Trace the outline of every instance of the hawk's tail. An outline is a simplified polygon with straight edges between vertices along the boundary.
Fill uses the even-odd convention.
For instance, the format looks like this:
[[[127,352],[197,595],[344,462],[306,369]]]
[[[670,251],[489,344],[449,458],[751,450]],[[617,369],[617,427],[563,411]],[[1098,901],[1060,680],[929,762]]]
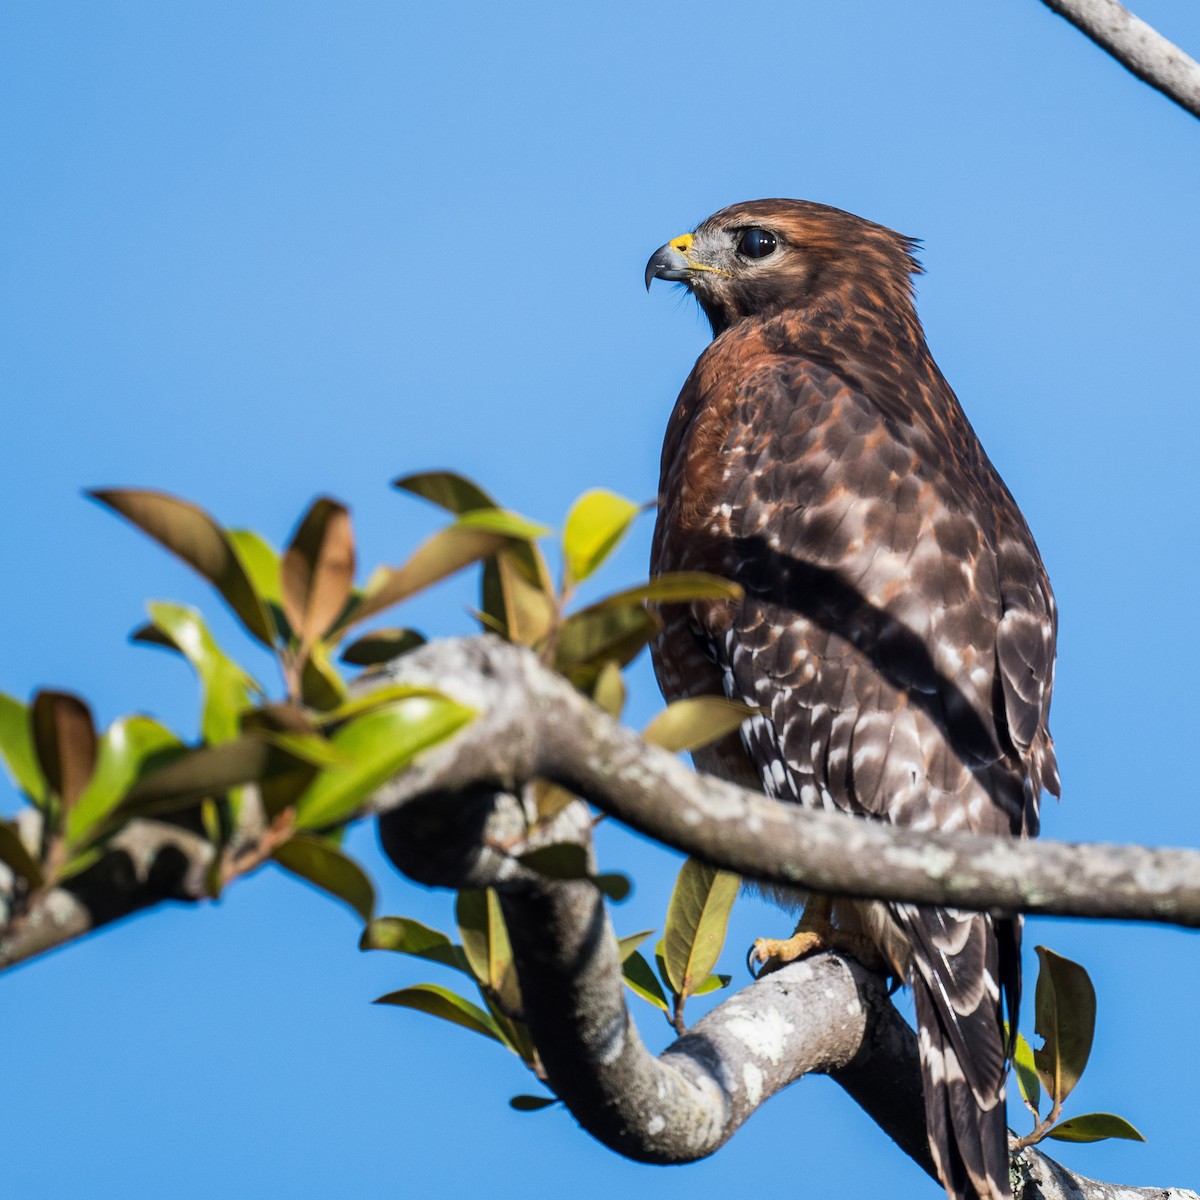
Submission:
[[[1011,1200],[1005,1101],[1008,1048],[1003,1030],[1000,985],[1002,964],[1012,970],[1010,952],[1017,933],[1009,921],[999,931],[987,915],[897,906],[913,945],[912,984],[915,1002],[930,1150],[950,1200]]]

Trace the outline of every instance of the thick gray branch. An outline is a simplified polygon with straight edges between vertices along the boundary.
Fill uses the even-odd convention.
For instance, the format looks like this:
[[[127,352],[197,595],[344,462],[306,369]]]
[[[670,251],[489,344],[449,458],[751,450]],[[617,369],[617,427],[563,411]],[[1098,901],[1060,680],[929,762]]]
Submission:
[[[934,832],[913,832],[835,814],[787,806],[714,778],[695,774],[675,756],[646,744],[632,731],[617,724],[526,651],[489,637],[434,642],[373,677],[441,687],[482,714],[449,744],[429,754],[377,796],[373,808],[379,813],[413,796],[488,782],[511,788],[538,776],[561,784],[640,832],[710,863],[762,881],[841,894],[984,910],[1143,920],[1200,927],[1200,851],[1095,844],[1039,843]]]
[[[1140,79],[1161,92],[1193,115],[1200,118],[1200,64],[1115,0],[1042,0],[1046,5],[1074,25]]]
[[[524,853],[520,832],[521,805],[513,795],[474,787],[467,792],[425,795],[391,808],[379,820],[388,854],[420,883],[495,887],[500,893],[521,986],[523,1011],[549,1085],[586,1130],[612,1149],[633,1160],[656,1163],[690,1162],[714,1152],[769,1098],[805,1073],[827,1073],[851,1094],[887,1134],[931,1176],[916,1038],[890,1002],[881,980],[855,962],[828,954],[801,961],[759,980],[704,1017],[656,1059],[646,1050],[628,1011],[614,937],[598,890],[588,882],[553,882],[533,875],[509,855]],[[1112,1200],[1117,1197],[1197,1200],[1193,1193],[1092,1184],[1032,1149],[1013,1155],[1016,1200]],[[590,828],[585,806],[575,805],[559,816],[554,840],[586,841]]]

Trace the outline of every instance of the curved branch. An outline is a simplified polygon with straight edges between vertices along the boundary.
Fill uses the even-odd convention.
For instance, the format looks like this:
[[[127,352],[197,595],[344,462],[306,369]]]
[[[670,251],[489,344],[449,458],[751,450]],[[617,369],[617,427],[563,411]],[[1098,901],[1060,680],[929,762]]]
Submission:
[[[511,794],[473,789],[416,798],[386,812],[380,822],[385,848],[423,882],[453,886],[456,861],[472,886],[494,886],[500,895],[520,984],[523,1014],[549,1085],[587,1132],[626,1158],[659,1164],[691,1162],[715,1152],[769,1098],[806,1073],[827,1073],[934,1179],[935,1174],[927,1145],[917,1039],[891,1003],[881,980],[857,963],[833,954],[815,955],[758,980],[705,1016],[656,1058],[646,1050],[628,1010],[616,943],[599,890],[588,881],[554,882],[532,874],[512,857],[526,852],[513,823],[522,806]],[[1093,1184],[1032,1149],[1012,1155],[1017,1200],[1115,1200],[1116,1196],[1162,1200],[1197,1200],[1194,1193]],[[556,837],[586,843],[591,829],[583,804],[575,806]]]
[[[1043,0],[1047,7],[1067,20],[1140,79],[1165,95],[1196,117],[1200,117],[1200,64],[1186,53],[1114,0]]]
[[[433,751],[375,796],[372,811],[382,812],[420,794],[487,782],[510,788],[538,777],[559,783],[640,832],[712,864],[759,881],[843,895],[985,910],[1149,921],[1200,927],[1200,851],[1029,841],[905,829],[780,803],[718,779],[694,773],[675,756],[652,746],[610,718],[527,651],[487,636],[430,643],[370,677],[368,687],[386,680],[440,687],[481,714],[450,743]]]

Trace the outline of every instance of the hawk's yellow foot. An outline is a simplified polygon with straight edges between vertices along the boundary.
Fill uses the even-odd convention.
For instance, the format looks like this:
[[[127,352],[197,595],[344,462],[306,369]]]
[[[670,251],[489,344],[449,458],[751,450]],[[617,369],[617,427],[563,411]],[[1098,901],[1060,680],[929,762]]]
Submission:
[[[831,903],[826,899],[814,899],[807,905],[793,934],[787,939],[760,938],[755,940],[748,954],[748,964],[753,974],[758,966],[758,974],[766,974],[809,955],[829,950],[843,952],[855,958],[871,970],[886,971],[887,967],[875,943],[863,934],[838,928],[831,923]]]

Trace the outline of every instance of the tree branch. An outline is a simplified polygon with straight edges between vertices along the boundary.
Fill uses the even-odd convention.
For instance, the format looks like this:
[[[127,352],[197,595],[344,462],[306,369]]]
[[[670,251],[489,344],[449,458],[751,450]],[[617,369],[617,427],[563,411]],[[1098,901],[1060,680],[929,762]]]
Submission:
[[[1200,64],[1115,0],[1043,0],[1047,7],[1067,20],[1140,79],[1165,95],[1196,117],[1200,117]]]
[[[628,1159],[661,1164],[691,1162],[715,1152],[770,1097],[806,1073],[826,1073],[839,1083],[916,1163],[935,1178],[927,1142],[917,1039],[889,1000],[882,980],[857,963],[832,954],[813,956],[760,979],[705,1016],[656,1058],[646,1050],[628,1010],[617,947],[600,893],[590,881],[554,882],[533,874],[516,860],[531,847],[518,834],[523,804],[512,794],[474,787],[467,793],[425,794],[390,809],[380,818],[381,838],[390,857],[421,883],[454,886],[457,863],[461,885],[496,887],[500,895],[521,989],[523,1014],[550,1086],[588,1133]],[[1012,1153],[1017,1200],[1150,1200],[1197,1200],[1194,1193],[1094,1184],[1031,1149]],[[558,816],[557,840],[589,841],[590,824],[585,806],[578,804]]]
[[[537,777],[559,783],[640,832],[712,864],[764,882],[849,896],[957,906],[968,909],[1140,920],[1200,927],[1200,851],[1030,841],[904,829],[781,803],[709,776],[697,775],[673,755],[645,743],[635,732],[619,725],[526,651],[487,636],[430,643],[369,678],[368,687],[386,681],[438,686],[481,714],[450,743],[434,750],[376,795],[372,810],[382,812],[414,796],[490,782],[509,789]]]

